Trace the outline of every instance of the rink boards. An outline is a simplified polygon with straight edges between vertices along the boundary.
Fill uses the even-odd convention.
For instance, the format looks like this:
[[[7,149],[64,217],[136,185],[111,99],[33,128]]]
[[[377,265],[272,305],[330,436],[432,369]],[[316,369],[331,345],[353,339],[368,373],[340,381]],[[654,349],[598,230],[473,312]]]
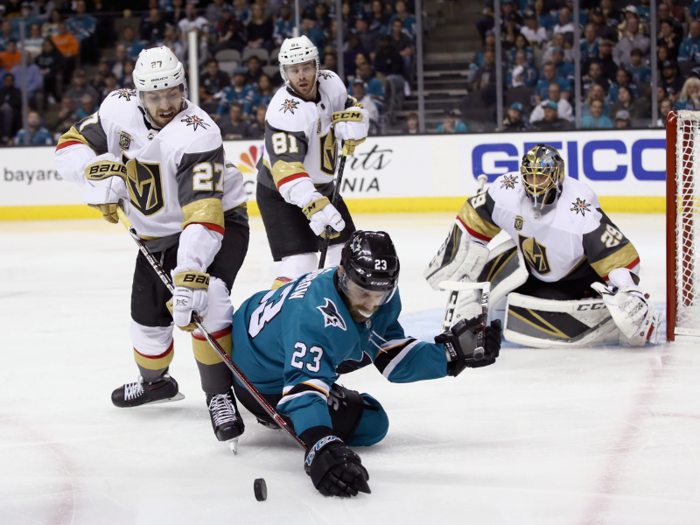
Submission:
[[[528,149],[538,143],[547,143],[557,148],[566,162],[568,176],[580,179],[593,188],[600,197],[601,204],[607,212],[660,213],[665,212],[665,130],[636,130],[632,131],[596,130],[552,133],[433,135],[370,137],[346,162],[342,193],[353,213],[440,212],[457,211],[467,196],[476,192],[478,175],[487,174],[490,183],[501,174],[518,170],[519,160]],[[82,204],[80,187],[62,180],[53,164],[54,147],[4,148],[0,161],[0,220],[31,220],[99,217],[98,213]],[[251,141],[226,141],[224,145],[228,159],[233,161],[242,172],[251,214],[259,214],[255,203],[256,165],[262,153],[263,140]]]

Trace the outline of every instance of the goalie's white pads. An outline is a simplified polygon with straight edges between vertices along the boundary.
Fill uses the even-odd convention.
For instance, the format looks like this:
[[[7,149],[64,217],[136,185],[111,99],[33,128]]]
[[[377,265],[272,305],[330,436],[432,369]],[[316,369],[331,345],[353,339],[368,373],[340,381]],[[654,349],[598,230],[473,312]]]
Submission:
[[[625,339],[620,338],[622,343],[632,346],[643,346],[652,334],[655,324],[655,310],[653,302],[649,300],[649,296],[636,289],[627,287],[615,288],[607,286],[601,283],[594,283],[590,286],[602,296],[604,303],[617,326]]]
[[[460,222],[455,220],[451,232],[423,274],[425,278],[434,290],[440,290],[439,283],[443,281],[459,281],[466,277],[466,279],[473,282],[477,280],[488,259],[490,251],[487,247],[480,243],[473,241]]]

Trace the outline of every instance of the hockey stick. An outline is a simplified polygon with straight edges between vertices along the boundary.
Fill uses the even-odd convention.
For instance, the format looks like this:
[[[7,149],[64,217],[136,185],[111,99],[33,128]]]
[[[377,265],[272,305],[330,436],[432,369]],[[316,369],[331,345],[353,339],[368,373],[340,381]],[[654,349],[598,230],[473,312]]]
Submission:
[[[273,420],[284,430],[306,451],[306,445],[291,427],[273,407],[262,396],[233,361],[205,327],[202,318],[194,313],[192,317],[195,324],[212,347],[238,380],[248,391]],[[120,204],[116,210],[120,220],[138,246],[140,250],[146,258],[170,292],[174,294],[174,286],[170,277],[163,269],[129,221]]]
[[[347,154],[347,149],[343,142],[340,163],[335,187],[331,202],[334,206],[337,202],[341,186]],[[329,249],[330,237],[332,230],[331,226],[326,226],[326,236],[324,239],[320,254],[318,270],[324,268],[328,247]]]
[[[451,328],[457,303],[458,296],[460,291],[465,291],[480,290],[481,294],[480,301],[482,312],[488,314],[491,282],[481,282],[471,283],[459,281],[441,281],[439,284],[440,287],[447,290],[451,290],[450,299],[446,308],[445,317],[441,329],[441,333],[446,331]]]
[[[448,299],[441,327],[441,333],[447,330],[451,327],[458,298],[459,290],[452,288],[444,288],[451,290]],[[477,195],[483,192],[488,179],[487,175],[483,174],[477,178],[479,185],[477,191]],[[462,281],[467,276],[461,276],[458,281]],[[445,281],[440,283],[440,287]]]

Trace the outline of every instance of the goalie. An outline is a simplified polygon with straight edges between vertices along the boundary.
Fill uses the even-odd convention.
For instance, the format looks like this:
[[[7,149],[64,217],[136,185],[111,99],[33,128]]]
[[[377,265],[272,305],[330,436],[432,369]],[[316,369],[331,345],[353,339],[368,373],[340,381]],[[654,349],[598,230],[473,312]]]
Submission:
[[[594,192],[578,180],[566,178],[564,162],[556,148],[540,143],[523,156],[519,176],[512,172],[496,179],[487,191],[467,199],[456,218],[449,236],[423,274],[432,287],[438,291],[444,281],[490,281],[492,311],[506,300],[504,337],[509,341],[536,347],[585,346],[617,342],[631,346],[642,346],[658,337],[659,314],[655,314],[653,302],[639,287],[640,258],[635,248],[602,210]],[[476,298],[467,293],[456,305],[456,318],[469,317]],[[489,251],[487,245],[503,229],[511,239]]]

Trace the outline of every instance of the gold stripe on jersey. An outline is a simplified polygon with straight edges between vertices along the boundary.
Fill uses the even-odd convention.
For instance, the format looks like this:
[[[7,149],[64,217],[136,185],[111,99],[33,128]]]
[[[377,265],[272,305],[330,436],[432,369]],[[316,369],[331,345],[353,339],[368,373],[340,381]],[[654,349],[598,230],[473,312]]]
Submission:
[[[222,359],[203,336],[198,336],[193,334],[192,341],[193,351],[196,361],[205,365],[215,365],[222,362]],[[232,337],[230,328],[212,334],[215,339],[230,358],[232,351]]]
[[[61,149],[60,146],[67,142],[73,142],[77,141],[93,149],[88,142],[78,130],[73,126],[58,139],[57,149]]]
[[[306,170],[302,162],[286,162],[279,159],[270,170],[275,186],[278,188],[282,180],[293,175],[300,174],[306,174]],[[265,163],[269,169],[269,165],[266,160]]]
[[[209,198],[195,201],[182,207],[182,211],[184,219],[182,225],[183,231],[190,223],[204,223],[216,225],[223,229],[224,227],[224,214],[221,199]]]
[[[590,262],[591,266],[601,277],[606,278],[612,270],[619,268],[627,267],[639,259],[639,254],[631,243],[627,243],[617,251],[601,260],[594,262]]]
[[[500,228],[492,224],[481,217],[472,206],[469,199],[464,204],[458,213],[458,217],[468,229],[472,230],[478,234],[489,239],[489,240],[495,237],[501,230]]]

